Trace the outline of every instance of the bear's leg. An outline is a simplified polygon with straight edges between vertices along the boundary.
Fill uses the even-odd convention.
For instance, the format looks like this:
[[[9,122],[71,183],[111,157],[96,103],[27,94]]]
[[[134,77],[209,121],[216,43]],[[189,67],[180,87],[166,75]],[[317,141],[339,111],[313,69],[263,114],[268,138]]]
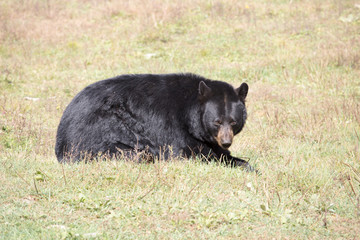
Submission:
[[[228,158],[230,158],[229,164],[233,167],[241,167],[245,169],[247,171],[251,172],[256,171],[257,173],[257,170],[253,167],[245,160],[238,158],[234,157],[230,155]]]
[[[257,172],[255,168],[250,165],[247,161],[240,158],[235,157],[231,156],[230,152],[219,147],[214,147],[213,150],[216,155],[217,155],[217,159],[223,159],[226,164],[232,167],[241,167],[250,172],[256,171]]]

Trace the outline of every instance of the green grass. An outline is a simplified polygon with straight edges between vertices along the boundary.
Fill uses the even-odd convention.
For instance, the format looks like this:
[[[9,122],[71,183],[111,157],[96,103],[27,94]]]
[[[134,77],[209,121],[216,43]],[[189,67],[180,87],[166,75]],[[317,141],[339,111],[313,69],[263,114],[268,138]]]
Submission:
[[[4,239],[256,239],[358,239],[360,233],[360,6],[356,1],[348,0],[284,1],[280,0],[226,1],[187,0],[183,1],[77,1],[3,0],[0,4],[0,237]],[[130,161],[113,161],[59,165],[54,154],[55,134],[62,112],[77,92],[89,84],[102,79],[128,73],[168,73],[173,72],[193,72],[209,78],[224,80],[238,87],[245,80],[250,86],[247,103],[249,117],[245,129],[236,138],[231,149],[234,155],[248,158],[262,174],[258,175],[212,163],[174,159],[168,162],[159,161],[154,164],[137,164]]]

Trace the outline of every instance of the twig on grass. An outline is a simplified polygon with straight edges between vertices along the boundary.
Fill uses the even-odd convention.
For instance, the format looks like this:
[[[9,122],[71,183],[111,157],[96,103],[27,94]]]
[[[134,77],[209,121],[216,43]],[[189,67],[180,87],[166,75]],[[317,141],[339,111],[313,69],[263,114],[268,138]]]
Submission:
[[[15,169],[12,169],[13,165],[11,164],[10,163],[10,167],[8,167],[5,165],[5,161],[3,164],[6,169],[7,167],[10,171],[11,168],[19,178],[24,181],[27,185],[31,186],[31,184],[24,179]]]
[[[134,181],[134,184],[137,182],[140,177],[140,176],[142,172],[142,165],[144,164],[140,164],[139,171]]]
[[[327,210],[326,208],[324,215],[323,221],[325,229],[326,228],[328,228],[327,214]]]
[[[35,178],[33,178],[33,181],[34,185],[37,195],[40,195],[37,187]]]
[[[64,168],[63,164],[61,164],[62,168],[63,178],[64,176],[64,182],[66,186],[67,184],[67,182],[64,170]]]
[[[39,168],[41,172],[41,174],[45,175],[47,177],[43,180],[47,181],[47,180],[52,178],[48,177],[50,176],[46,174],[45,171],[44,171],[40,168]]]
[[[351,169],[356,175],[360,177],[360,174],[356,168],[351,165],[346,163],[342,161],[342,165],[343,164]]]
[[[193,187],[191,189],[186,195],[189,201],[190,200],[192,196],[192,192],[196,189],[194,188],[199,188],[201,186],[206,182],[204,181],[203,181],[199,184],[197,184]]]
[[[351,194],[348,194],[350,198],[352,203],[353,203],[357,210],[357,214],[359,217],[360,213],[360,194],[357,194],[354,187],[352,183],[352,179],[350,175],[349,175],[348,179],[350,187],[351,187],[352,192],[353,192],[356,199],[356,203],[353,201],[350,195]]]
[[[138,198],[138,200],[141,200],[145,197],[151,192],[155,189],[156,185],[156,183],[160,180],[156,180],[158,181],[154,182],[152,187],[143,195]]]
[[[357,196],[357,194],[352,183],[352,180],[351,175],[349,175],[348,180],[353,193],[354,193],[355,196]]]
[[[200,186],[201,185],[197,184],[196,185],[192,187],[190,191],[188,192],[187,196],[189,196],[196,187]]]
[[[279,208],[281,204],[281,198],[279,193],[276,189],[275,191],[277,195],[279,200],[278,207]]]

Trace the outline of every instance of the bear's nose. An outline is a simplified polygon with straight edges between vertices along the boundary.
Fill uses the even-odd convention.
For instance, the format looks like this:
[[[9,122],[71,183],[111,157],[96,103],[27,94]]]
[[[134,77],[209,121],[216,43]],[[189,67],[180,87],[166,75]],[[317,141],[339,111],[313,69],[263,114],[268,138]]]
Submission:
[[[233,133],[231,128],[230,125],[225,125],[220,127],[217,138],[216,137],[219,146],[222,148],[226,149],[229,148],[232,143],[233,137]]]
[[[230,142],[224,142],[220,145],[222,145],[224,149],[225,147],[226,149],[230,147],[232,143]]]

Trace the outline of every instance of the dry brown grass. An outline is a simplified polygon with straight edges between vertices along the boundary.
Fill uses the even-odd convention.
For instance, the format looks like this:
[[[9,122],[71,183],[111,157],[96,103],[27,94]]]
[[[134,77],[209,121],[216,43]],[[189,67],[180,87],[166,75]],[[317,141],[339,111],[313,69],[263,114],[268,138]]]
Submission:
[[[360,132],[359,29],[360,9],[356,0],[276,1],[168,1],[164,0],[148,1],[77,1],[4,0],[0,2],[0,172],[0,201],[5,203],[0,209],[0,233],[9,238],[80,238],[95,232],[99,238],[214,238],[220,239],[243,238],[265,239],[276,238],[332,238],[357,239],[360,227]],[[153,73],[180,72],[194,72],[210,78],[225,80],[237,86],[245,80],[251,86],[247,102],[249,117],[245,130],[237,137],[232,149],[235,155],[249,158],[263,174],[258,176],[212,164],[204,164],[189,162],[157,162],[152,165],[139,165],[129,162],[105,162],[60,166],[53,155],[56,129],[63,110],[76,93],[92,82],[119,74],[144,72]]]

